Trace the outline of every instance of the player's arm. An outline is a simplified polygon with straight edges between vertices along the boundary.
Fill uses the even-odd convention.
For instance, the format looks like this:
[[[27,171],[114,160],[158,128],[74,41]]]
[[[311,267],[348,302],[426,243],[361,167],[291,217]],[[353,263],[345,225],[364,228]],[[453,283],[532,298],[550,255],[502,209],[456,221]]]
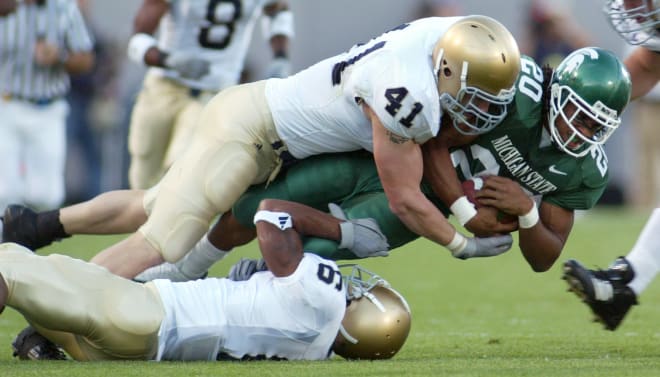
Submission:
[[[638,47],[626,58],[624,63],[630,74],[633,85],[631,99],[633,100],[646,94],[657,84],[660,79],[660,53],[652,51],[643,47]]]
[[[534,271],[543,272],[550,269],[561,253],[573,225],[573,211],[546,202],[542,202],[538,210],[534,200],[525,193],[517,182],[504,177],[493,176],[484,181],[484,186],[474,195],[481,204],[495,207],[508,214],[518,216],[519,230],[519,246],[523,255]]]
[[[385,128],[375,112],[367,105],[363,104],[364,111],[372,124],[374,157],[380,179],[392,210],[410,230],[417,234],[449,248],[459,234],[436,207],[425,197],[420,188],[423,172],[423,164],[421,148],[418,144],[394,134]]]
[[[181,77],[195,80],[207,75],[210,69],[210,62],[200,58],[195,54],[188,51],[166,51],[160,50],[157,46],[157,41],[153,36],[162,18],[170,10],[170,3],[164,0],[144,0],[134,19],[134,33],[129,41],[127,54],[129,58],[135,62],[149,66],[163,67],[169,69],[178,73]]]
[[[303,255],[302,242],[299,235],[308,235],[338,240],[342,237],[339,226],[340,220],[329,216],[323,216],[322,212],[302,204],[274,199],[261,200],[254,219],[257,231],[257,237],[262,254],[269,270],[278,277],[291,275],[296,269]],[[335,224],[327,224],[331,221]]]
[[[466,198],[450,157],[449,147],[464,145],[476,138],[458,134],[452,126],[442,127],[438,136],[431,139],[422,146],[424,165],[424,177],[431,186],[433,191],[451,210],[459,222],[468,230],[478,236],[487,236],[510,233],[516,229],[516,223],[500,223],[493,212],[482,209],[477,209]]]
[[[134,19],[133,27],[135,31],[129,43],[129,56],[134,60],[142,60],[143,63],[149,66],[163,66],[165,52],[158,49],[156,40],[152,37],[157,29],[161,19],[169,10],[169,3],[164,0],[144,0]],[[133,46],[133,50],[140,50],[131,54],[131,43]]]
[[[264,13],[267,21],[264,25],[266,35],[268,36],[271,49],[273,53],[273,59],[267,71],[267,77],[287,77],[291,72],[289,57],[289,42],[294,36],[294,21],[293,14],[289,8],[287,2],[280,1],[264,6]]]

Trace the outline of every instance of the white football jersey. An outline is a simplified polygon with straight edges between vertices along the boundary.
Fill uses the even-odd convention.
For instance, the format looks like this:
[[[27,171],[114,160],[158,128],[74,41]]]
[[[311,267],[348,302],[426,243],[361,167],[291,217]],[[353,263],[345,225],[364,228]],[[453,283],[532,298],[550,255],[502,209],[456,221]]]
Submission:
[[[346,302],[345,290],[337,265],[314,254],[306,253],[293,275],[278,278],[268,271],[256,273],[247,281],[237,282],[226,279],[211,278],[183,283],[174,283],[167,280],[155,280],[154,283],[160,293],[165,310],[165,316],[159,331],[159,344],[157,360],[216,360],[218,354],[240,359],[245,356],[313,360],[324,359],[328,357],[345,312]]]
[[[439,129],[441,114],[437,81],[433,73],[432,53],[436,43],[451,25],[462,17],[448,18],[426,18],[402,25],[364,44],[355,46],[347,52],[322,61],[286,79],[269,79],[266,86],[266,96],[278,133],[294,157],[303,158],[316,154],[348,151],[362,149],[373,151],[372,128],[360,105],[361,100],[369,105],[389,131],[421,144],[437,134]]]
[[[262,15],[263,7],[277,0],[169,0],[170,10],[160,21],[158,33],[158,48],[168,52],[178,51],[190,52],[211,62],[210,73],[198,80],[182,79],[176,71],[155,67],[150,68],[189,87],[203,90],[216,91],[238,83],[256,21]]]

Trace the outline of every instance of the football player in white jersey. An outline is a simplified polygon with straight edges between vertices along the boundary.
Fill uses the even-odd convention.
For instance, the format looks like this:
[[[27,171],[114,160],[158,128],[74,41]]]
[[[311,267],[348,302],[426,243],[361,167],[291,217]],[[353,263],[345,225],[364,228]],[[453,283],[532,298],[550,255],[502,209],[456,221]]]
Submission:
[[[7,305],[22,313],[40,333],[61,346],[73,358],[80,361],[120,359],[145,360],[208,360],[264,358],[318,360],[330,357],[333,350],[347,358],[388,358],[393,356],[404,343],[410,328],[410,311],[405,299],[374,274],[367,282],[350,277],[347,287],[336,263],[304,252],[299,234],[314,231],[314,216],[305,211],[310,207],[295,206],[291,214],[280,210],[290,208],[284,201],[265,200],[254,217],[261,251],[269,270],[254,274],[249,280],[237,282],[226,279],[208,279],[182,283],[159,280],[142,284],[123,279],[98,266],[61,255],[37,256],[24,247],[11,243],[0,244],[0,311]]]
[[[237,86],[224,90],[212,99],[202,113],[193,141],[160,182],[144,198],[149,219],[136,233],[98,254],[93,261],[124,277],[133,277],[139,272],[164,260],[171,262],[179,260],[203,236],[214,217],[227,211],[250,185],[271,181],[285,164],[316,154],[366,149],[373,152],[380,177],[393,212],[414,232],[445,246],[454,253],[476,247],[477,239],[465,237],[455,230],[439,210],[425,197],[420,188],[423,170],[420,145],[438,133],[441,116],[445,113],[466,132],[474,135],[491,130],[506,116],[506,107],[515,93],[513,86],[520,70],[519,49],[510,32],[498,22],[484,15],[452,18],[428,18],[405,24],[347,52],[323,61],[293,76]]]
[[[129,179],[131,188],[147,189],[156,183],[165,171],[187,146],[197,118],[205,103],[220,90],[239,83],[252,33],[257,21],[262,17],[274,56],[268,71],[269,77],[287,77],[290,69],[287,57],[289,38],[293,37],[293,16],[285,2],[268,0],[145,0],[134,19],[134,34],[129,42],[128,55],[133,61],[150,67],[132,113],[129,135],[129,149],[131,156]],[[158,40],[153,34],[158,31]]]
[[[607,330],[616,330],[632,306],[637,304],[637,296],[648,287],[660,270],[660,208],[655,208],[633,248],[626,257],[618,257],[607,270],[589,270],[576,260],[568,260],[564,265],[564,277],[571,288],[591,309],[598,321],[604,324]],[[604,10],[614,28],[629,44],[637,46],[624,62],[631,75],[632,83],[632,99],[639,98],[653,89],[660,81],[660,0],[607,0]]]

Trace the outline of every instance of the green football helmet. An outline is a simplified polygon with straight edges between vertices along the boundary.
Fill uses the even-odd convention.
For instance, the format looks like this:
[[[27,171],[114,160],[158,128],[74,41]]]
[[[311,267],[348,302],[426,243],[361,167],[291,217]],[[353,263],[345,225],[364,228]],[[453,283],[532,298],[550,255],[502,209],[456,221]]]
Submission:
[[[553,72],[550,84],[549,128],[553,140],[561,150],[576,158],[584,156],[597,146],[604,144],[620,124],[622,112],[630,100],[631,90],[631,81],[630,76],[624,65],[612,52],[596,47],[587,47],[576,50],[564,59]],[[564,125],[558,124],[559,116],[563,121]]]
[[[660,48],[660,0],[607,0],[604,10],[613,28],[629,43],[635,45],[652,45]]]

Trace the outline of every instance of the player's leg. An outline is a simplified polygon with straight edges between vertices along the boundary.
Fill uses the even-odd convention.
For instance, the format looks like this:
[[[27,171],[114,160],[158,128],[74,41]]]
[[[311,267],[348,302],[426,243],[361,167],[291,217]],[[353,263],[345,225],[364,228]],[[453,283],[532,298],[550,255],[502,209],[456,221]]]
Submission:
[[[375,219],[383,233],[387,238],[391,250],[401,246],[419,237],[412,232],[401,222],[399,218],[390,211],[388,202],[384,192],[371,192],[351,199],[343,203],[342,207],[348,219],[369,218]],[[304,240],[304,249],[322,256],[325,258],[337,260],[344,259],[358,259],[359,257],[349,250],[338,248],[338,243],[327,239],[306,237]]]
[[[200,115],[203,110],[205,104],[210,97],[204,102],[200,99],[191,97],[178,114],[175,120],[174,126],[170,140],[163,162],[162,168],[164,172],[173,164],[175,160],[182,156],[185,150],[188,146],[194,135],[194,130],[198,123]]]
[[[116,234],[133,232],[146,221],[146,214],[143,204],[144,191],[138,190],[118,190],[101,194],[85,202],[55,210],[40,212],[35,212],[26,206],[13,205],[6,208],[2,217],[3,225],[2,242],[14,242],[35,250],[48,245],[56,240],[76,234]]]
[[[314,156],[298,162],[287,170],[287,172],[267,186],[253,186],[237,201],[233,208],[233,213],[237,222],[247,228],[254,228],[252,221],[259,203],[264,199],[278,199],[301,203],[319,210],[327,211],[327,203],[341,202],[365,192],[382,190],[372,156],[364,152],[345,153]],[[221,236],[221,232],[217,232],[217,236]]]
[[[158,186],[158,192],[153,203],[153,209],[146,223],[132,236],[98,255],[94,259],[114,272],[129,278],[160,261],[174,262],[182,258],[206,232],[212,219],[219,214],[226,212],[250,185],[264,182],[277,172],[278,156],[272,146],[278,140],[270,111],[265,100],[264,83],[260,82],[230,88],[222,92],[212,100],[202,113],[195,139],[182,157],[175,162]]]
[[[136,359],[150,359],[157,353],[158,331],[164,312],[159,296],[153,286],[139,284],[115,276],[105,269],[83,261],[60,255],[38,256],[15,244],[2,244],[0,248],[0,274],[6,289],[5,304],[19,311],[33,325],[52,341],[59,344],[77,360],[91,360],[125,358]]]
[[[660,231],[660,208],[656,208],[651,215],[633,248],[627,256],[616,259],[607,270],[590,270],[586,268],[576,260],[569,260],[564,265],[564,276],[573,291],[589,305],[599,321],[603,322],[608,330],[614,330],[618,327],[631,307],[637,303],[637,298],[655,277],[660,269]]]
[[[660,208],[656,208],[652,213],[637,241],[630,253],[625,258],[631,266],[634,273],[634,277],[628,285],[638,296],[644,291],[656,276],[660,270]]]
[[[166,78],[153,74],[148,74],[145,78],[142,90],[139,93],[132,111],[129,132],[128,146],[131,157],[131,161],[129,169],[129,181],[131,188],[146,189],[156,183],[161,176],[164,157],[169,143],[175,119],[178,113],[189,100],[188,88],[179,85]]]

